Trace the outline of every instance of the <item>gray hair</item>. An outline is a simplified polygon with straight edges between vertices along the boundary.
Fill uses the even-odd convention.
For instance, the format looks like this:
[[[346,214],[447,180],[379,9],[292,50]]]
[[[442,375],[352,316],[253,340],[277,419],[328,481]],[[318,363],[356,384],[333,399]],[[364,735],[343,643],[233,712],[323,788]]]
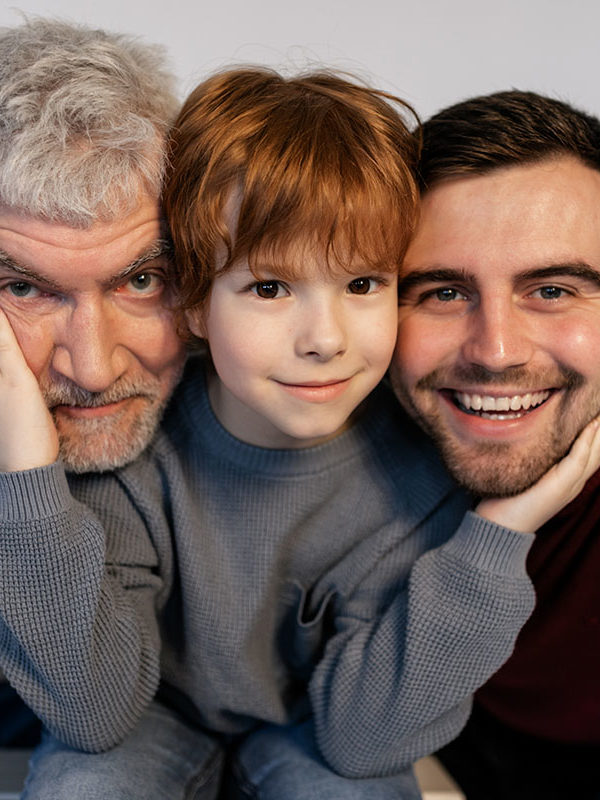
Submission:
[[[166,137],[178,108],[173,76],[165,69],[163,48],[128,37],[55,20],[33,18],[18,27],[0,29],[0,203],[26,214],[82,228],[90,227],[96,220],[111,221],[133,210],[142,192],[159,196],[166,164]]]

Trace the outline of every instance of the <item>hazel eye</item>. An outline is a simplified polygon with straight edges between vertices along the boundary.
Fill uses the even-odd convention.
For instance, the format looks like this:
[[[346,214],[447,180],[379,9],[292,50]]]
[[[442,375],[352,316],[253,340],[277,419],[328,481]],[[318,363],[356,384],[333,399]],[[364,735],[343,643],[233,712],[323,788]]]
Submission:
[[[139,293],[141,294],[156,291],[162,285],[162,281],[156,274],[149,272],[142,272],[131,277],[128,283],[129,287],[134,290],[135,293]]]
[[[461,298],[462,296],[456,289],[448,287],[444,287],[439,289],[435,291],[435,295],[436,299],[442,302],[447,302],[455,300],[460,296]]]
[[[252,285],[251,290],[258,296],[264,299],[275,299],[283,294],[283,288],[278,281],[262,281]]]

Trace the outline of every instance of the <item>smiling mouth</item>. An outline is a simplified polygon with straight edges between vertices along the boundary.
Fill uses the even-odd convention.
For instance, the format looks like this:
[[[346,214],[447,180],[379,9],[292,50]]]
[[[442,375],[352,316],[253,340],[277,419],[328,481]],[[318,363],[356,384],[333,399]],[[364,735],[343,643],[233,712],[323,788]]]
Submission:
[[[489,395],[451,391],[447,392],[455,406],[465,413],[478,416],[483,419],[496,420],[504,420],[517,419],[530,413],[545,403],[555,390],[543,390],[516,395],[508,395],[497,397]]]

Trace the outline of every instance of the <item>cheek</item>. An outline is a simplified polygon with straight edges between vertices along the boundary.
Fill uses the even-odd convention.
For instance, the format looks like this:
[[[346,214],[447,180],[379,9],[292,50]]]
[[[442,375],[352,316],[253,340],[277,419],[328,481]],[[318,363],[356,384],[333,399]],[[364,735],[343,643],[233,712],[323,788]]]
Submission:
[[[451,338],[437,326],[432,326],[425,320],[414,317],[408,317],[400,320],[398,328],[398,336],[393,358],[396,369],[404,374],[419,377],[429,373],[448,357],[449,351],[448,343]]]
[[[256,326],[252,330],[247,326],[240,325],[239,319],[227,325],[227,320],[221,320],[216,324],[209,319],[206,328],[207,339],[212,360],[217,373],[223,382],[232,390],[254,375],[262,373],[269,364],[271,355],[271,348],[268,337],[264,336]]]
[[[54,344],[54,329],[50,320],[38,319],[34,322],[22,319],[16,315],[7,313],[7,317],[15,334],[20,348],[30,369],[38,379],[43,374],[51,360]]]
[[[382,318],[374,319],[370,325],[358,330],[358,341],[371,363],[383,364],[386,369],[392,358],[396,344],[398,327],[396,311]]]
[[[184,356],[185,345],[183,341],[178,335],[173,317],[169,313],[144,320],[125,320],[115,321],[117,334],[115,338],[118,345],[130,352],[144,367],[155,374],[159,374],[163,371],[169,371],[181,362]]]
[[[555,360],[591,379],[600,381],[600,317],[575,325],[567,320],[555,320],[554,326],[549,326],[545,333],[544,346],[551,354]]]

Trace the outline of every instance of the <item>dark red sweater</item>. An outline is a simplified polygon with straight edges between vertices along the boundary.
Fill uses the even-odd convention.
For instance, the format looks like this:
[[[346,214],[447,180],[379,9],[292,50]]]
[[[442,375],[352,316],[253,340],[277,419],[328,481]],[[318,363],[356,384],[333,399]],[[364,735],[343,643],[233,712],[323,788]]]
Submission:
[[[600,470],[588,482],[579,496],[539,531],[528,558],[527,567],[536,589],[537,601],[533,614],[519,635],[513,655],[476,695],[477,700],[488,712],[510,727],[540,737],[562,742],[600,744]]]

